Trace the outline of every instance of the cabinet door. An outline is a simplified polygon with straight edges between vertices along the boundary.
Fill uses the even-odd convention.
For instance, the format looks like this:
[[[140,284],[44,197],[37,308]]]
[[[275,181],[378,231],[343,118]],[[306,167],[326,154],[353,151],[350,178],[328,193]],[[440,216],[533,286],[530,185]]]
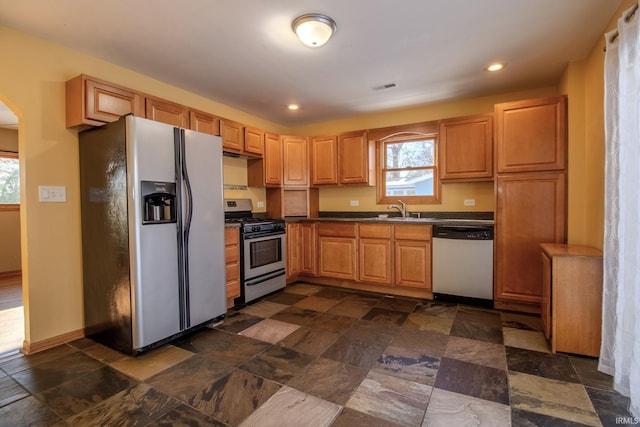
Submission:
[[[493,176],[493,121],[491,115],[481,115],[444,120],[440,124],[440,133],[439,150],[440,159],[439,163],[441,180],[463,180],[467,181],[492,180]]]
[[[318,236],[318,248],[319,252],[318,257],[318,274],[321,276],[352,280],[356,280],[356,238],[350,238]]]
[[[564,173],[548,172],[544,173],[499,175],[496,181],[496,196],[495,251],[495,287],[494,292],[497,308],[509,308],[510,302],[529,304],[531,311],[538,313],[542,295],[542,275],[539,251],[541,243],[563,243],[566,238],[566,178]]]
[[[178,127],[185,128],[189,128],[189,112],[187,108],[179,104],[153,98],[146,98],[145,105],[146,118]]]
[[[391,240],[385,239],[378,239],[360,238],[359,243],[359,262],[358,275],[360,281],[376,283],[387,285],[391,285],[392,281],[392,276],[391,272],[392,260]]]
[[[338,163],[337,140],[337,136],[326,136],[322,137],[319,136],[310,138],[311,156],[311,185],[317,185],[338,184]]]
[[[233,306],[233,299],[240,296],[240,280],[239,247],[239,230],[236,228],[225,228],[225,253],[226,275],[226,290],[227,306]]]
[[[300,223],[300,250],[301,254],[300,259],[300,273],[314,276],[317,274],[316,261],[317,252],[316,247],[316,236],[315,225],[311,223]]]
[[[283,158],[283,186],[298,186],[305,187],[309,185],[308,172],[308,150],[307,139],[303,137],[282,136]]]
[[[565,170],[566,165],[566,147],[567,143],[566,116],[566,97],[545,98],[505,103],[495,105],[497,164],[497,173],[539,171]]]
[[[282,183],[282,152],[280,138],[277,134],[266,133],[264,141],[265,152],[264,157],[264,182],[266,186],[280,186]]]
[[[242,124],[226,119],[220,119],[220,129],[222,140],[223,150],[241,153],[244,147],[244,133]]]
[[[286,225],[287,258],[286,275],[287,279],[297,276],[300,272],[300,224],[296,223],[290,223]]]
[[[395,249],[395,281],[397,286],[413,287],[431,290],[431,246],[430,241],[397,240],[394,245]]]
[[[218,136],[220,135],[220,119],[210,114],[194,110],[190,110],[189,117],[190,129],[198,132],[205,133]]]
[[[264,154],[264,131],[260,129],[252,127],[244,127],[244,150],[245,152],[261,156]]]
[[[131,113],[140,117],[144,117],[144,102],[141,94],[128,89],[83,75],[80,75],[66,82],[65,86],[66,98],[66,127],[72,127],[84,125],[90,125],[97,126],[118,120],[121,116]]]
[[[374,184],[375,168],[374,156],[375,152],[373,144],[369,144],[366,130],[341,134],[340,133],[338,141],[339,157],[339,179],[341,184]]]

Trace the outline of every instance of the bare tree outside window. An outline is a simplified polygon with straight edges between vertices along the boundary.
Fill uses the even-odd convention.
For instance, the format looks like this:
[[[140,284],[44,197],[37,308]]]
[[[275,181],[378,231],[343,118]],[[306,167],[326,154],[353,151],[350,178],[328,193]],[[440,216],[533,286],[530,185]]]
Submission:
[[[11,153],[4,153],[0,152],[0,205],[19,205],[20,201],[20,183],[19,162],[17,154]]]

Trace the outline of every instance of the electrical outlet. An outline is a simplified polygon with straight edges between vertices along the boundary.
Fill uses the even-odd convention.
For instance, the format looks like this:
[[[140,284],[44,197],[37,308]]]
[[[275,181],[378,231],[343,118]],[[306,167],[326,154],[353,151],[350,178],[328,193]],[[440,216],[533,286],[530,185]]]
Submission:
[[[66,186],[39,186],[39,201],[47,203],[64,203],[67,201],[66,196]]]
[[[359,206],[359,200],[350,200],[350,206]]]
[[[257,207],[260,208],[264,208],[264,202],[262,201],[258,201],[257,203]]]
[[[464,206],[475,206],[475,199],[464,199]]]

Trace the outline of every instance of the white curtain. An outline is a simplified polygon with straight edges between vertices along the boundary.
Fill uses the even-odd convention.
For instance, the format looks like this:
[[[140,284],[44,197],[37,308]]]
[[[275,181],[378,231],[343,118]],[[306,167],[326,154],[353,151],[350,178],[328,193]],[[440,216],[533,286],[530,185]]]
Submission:
[[[630,410],[635,417],[640,417],[640,67],[639,10],[632,18],[630,10],[622,14],[618,22],[618,36],[614,37],[615,30],[605,35],[607,40],[605,60],[605,137],[606,141],[605,164],[605,212],[603,317],[602,344],[599,365],[599,370],[613,375],[615,389],[631,399]]]

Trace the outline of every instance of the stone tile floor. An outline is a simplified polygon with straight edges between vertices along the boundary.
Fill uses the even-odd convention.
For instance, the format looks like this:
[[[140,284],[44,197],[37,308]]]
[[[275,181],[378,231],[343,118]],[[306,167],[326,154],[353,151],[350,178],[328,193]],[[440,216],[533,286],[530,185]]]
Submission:
[[[611,377],[596,371],[597,359],[548,352],[538,317],[445,303],[380,295],[298,283],[263,301],[230,313],[225,321],[133,359],[87,338],[32,355],[7,358],[0,361],[0,426],[142,426],[149,425],[278,426],[458,426],[475,425],[498,426],[604,426],[616,425],[617,417],[629,417],[626,399],[611,389]]]

